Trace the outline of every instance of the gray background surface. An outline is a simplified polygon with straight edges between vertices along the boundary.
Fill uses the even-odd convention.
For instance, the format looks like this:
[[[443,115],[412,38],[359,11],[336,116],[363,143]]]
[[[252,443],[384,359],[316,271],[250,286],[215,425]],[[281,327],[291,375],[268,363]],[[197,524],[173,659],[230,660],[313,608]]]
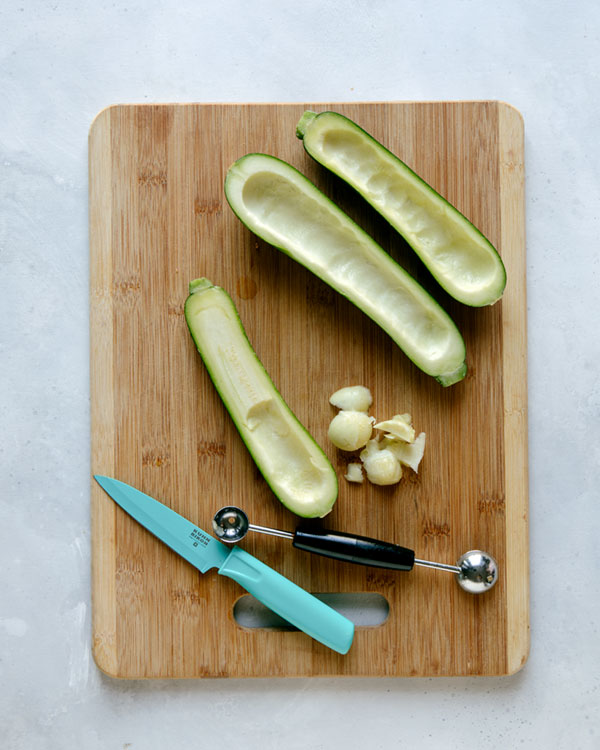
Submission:
[[[0,546],[0,733],[6,750],[203,748],[222,743],[243,748],[504,748],[509,747],[592,748],[599,747],[599,634],[598,470],[600,453],[599,314],[600,157],[599,128],[600,13],[598,3],[429,1],[299,2],[220,0],[216,2],[96,2],[4,0],[0,7]],[[98,672],[90,652],[89,401],[87,134],[92,120],[101,108],[119,102],[188,102],[428,100],[501,99],[517,107],[525,118],[527,202],[532,649],[526,668],[513,677],[472,679],[115,681]]]

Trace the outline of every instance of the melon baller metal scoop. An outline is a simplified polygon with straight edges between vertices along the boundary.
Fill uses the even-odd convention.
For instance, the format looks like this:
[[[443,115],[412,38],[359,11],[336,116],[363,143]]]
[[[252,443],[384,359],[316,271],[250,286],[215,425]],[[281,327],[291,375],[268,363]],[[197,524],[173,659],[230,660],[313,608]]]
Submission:
[[[460,587],[469,593],[478,594],[487,591],[495,585],[498,575],[498,567],[494,557],[480,550],[471,550],[462,555],[454,566],[415,558],[414,551],[391,543],[357,535],[323,529],[319,527],[299,526],[294,533],[250,524],[248,517],[244,511],[234,506],[227,506],[220,509],[213,518],[213,529],[216,535],[221,541],[232,544],[241,541],[249,531],[253,531],[292,540],[293,546],[299,549],[348,562],[397,570],[410,571],[415,565],[432,568],[453,573]]]

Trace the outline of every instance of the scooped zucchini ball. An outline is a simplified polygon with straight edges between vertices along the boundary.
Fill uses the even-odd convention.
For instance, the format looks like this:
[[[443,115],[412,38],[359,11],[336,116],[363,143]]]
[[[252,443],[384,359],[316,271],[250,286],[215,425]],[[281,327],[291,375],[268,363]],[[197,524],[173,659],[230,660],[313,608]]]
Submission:
[[[366,413],[358,411],[342,410],[333,419],[330,424],[328,432],[329,438],[334,445],[339,448],[346,451],[353,451],[365,446],[372,433],[372,419]]]
[[[364,467],[368,478],[371,483],[384,486],[394,484],[400,481],[402,474],[402,468],[400,463],[391,451],[387,449],[377,449],[373,452],[368,452],[368,454],[364,459]]]

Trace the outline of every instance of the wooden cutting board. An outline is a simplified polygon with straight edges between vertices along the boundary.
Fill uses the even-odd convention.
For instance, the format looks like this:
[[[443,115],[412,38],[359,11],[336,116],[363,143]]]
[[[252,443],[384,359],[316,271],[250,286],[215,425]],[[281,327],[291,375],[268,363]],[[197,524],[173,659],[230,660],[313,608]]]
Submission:
[[[126,481],[165,503],[208,531],[215,511],[228,503],[242,506],[255,524],[293,530],[298,520],[280,505],[261,478],[209,379],[188,332],[183,313],[189,281],[202,275],[230,291],[254,348],[288,404],[328,454],[340,477],[339,500],[326,522],[329,527],[393,541],[416,550],[417,557],[453,564],[468,549],[481,548],[496,556],[501,570],[498,586],[480,597],[464,593],[449,574],[424,568],[402,573],[345,564],[295,550],[288,541],[252,534],[242,543],[248,551],[311,592],[380,593],[389,603],[389,616],[381,626],[358,628],[350,652],[342,657],[299,632],[241,627],[233,617],[234,604],[246,592],[214,571],[203,576],[134,522],[91,481],[93,560],[93,653],[100,669],[119,677],[368,676],[498,675],[513,673],[523,665],[528,654],[527,409],[523,125],[519,112],[500,102],[427,103],[118,105],[100,112],[90,131],[91,369],[92,471]],[[469,373],[464,381],[445,389],[420,372],[373,322],[309,272],[250,233],[232,213],[222,193],[225,174],[232,161],[253,150],[273,154],[298,167],[438,297],[465,335]],[[306,155],[294,129],[304,109],[334,109],[352,118],[406,162],[476,224],[498,249],[507,267],[508,282],[504,298],[491,308],[471,309],[450,300],[432,280],[403,241],[365,203]],[[416,429],[427,433],[427,449],[418,475],[408,471],[399,486],[350,485],[343,477],[348,458],[327,441],[327,427],[334,414],[327,397],[349,383],[367,385],[375,396],[371,412],[378,420],[409,411]]]

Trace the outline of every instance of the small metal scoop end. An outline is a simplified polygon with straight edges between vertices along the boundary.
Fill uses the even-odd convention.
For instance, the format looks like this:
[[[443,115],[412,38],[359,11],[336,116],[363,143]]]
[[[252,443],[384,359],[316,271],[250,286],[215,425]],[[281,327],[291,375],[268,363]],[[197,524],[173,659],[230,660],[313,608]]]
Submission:
[[[232,544],[242,540],[247,534],[250,527],[249,520],[246,514],[239,508],[231,506],[227,506],[220,509],[215,515],[212,522],[214,533],[221,541]]]
[[[457,564],[461,571],[456,574],[456,580],[461,588],[470,593],[477,594],[485,592],[494,586],[498,577],[498,566],[496,560],[490,555],[480,550],[472,550],[462,555]]]

